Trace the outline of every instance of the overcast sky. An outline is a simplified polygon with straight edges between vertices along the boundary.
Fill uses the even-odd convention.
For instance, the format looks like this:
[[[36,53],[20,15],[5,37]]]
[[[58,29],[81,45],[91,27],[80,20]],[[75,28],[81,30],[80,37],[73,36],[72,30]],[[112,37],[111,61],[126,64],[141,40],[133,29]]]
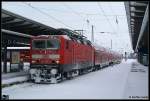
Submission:
[[[131,44],[129,34],[126,15],[124,4],[124,2],[2,2],[2,8],[4,9],[20,15],[39,22],[52,27],[57,28],[68,28],[73,30],[77,30],[81,29],[85,30],[84,34],[90,41],[91,39],[91,26],[94,25],[94,38],[95,43],[99,45],[107,48],[111,48],[111,39],[112,41],[112,49],[119,52],[123,52],[127,51],[128,52],[132,52]],[[44,12],[44,14],[40,12],[40,11]],[[101,32],[106,32],[104,33],[99,33]]]

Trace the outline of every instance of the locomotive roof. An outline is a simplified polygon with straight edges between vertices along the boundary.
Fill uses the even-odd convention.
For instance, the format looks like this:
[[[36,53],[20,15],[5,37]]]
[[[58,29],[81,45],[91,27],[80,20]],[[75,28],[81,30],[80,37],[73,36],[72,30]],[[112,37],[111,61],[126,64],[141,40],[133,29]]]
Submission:
[[[72,39],[83,41],[85,41],[91,45],[92,45],[91,41],[90,41],[84,36],[76,32],[69,29],[61,28],[57,29],[57,32],[54,34],[57,35],[66,35],[70,37]]]
[[[51,36],[61,36],[65,38],[65,39],[72,40],[66,35],[37,35],[39,36],[34,36],[34,38],[49,38]]]
[[[86,39],[86,37],[76,32],[69,29],[62,28],[58,28],[60,29],[56,29],[59,30],[54,34],[59,35],[63,35],[61,34],[65,35],[69,35],[67,36],[72,37],[80,39]]]
[[[56,30],[55,33],[51,33],[49,35],[39,35],[34,37],[35,39],[36,37],[48,37],[49,35],[67,35],[68,36],[67,39],[71,40],[70,39],[74,39],[74,40],[80,40],[81,42],[87,42],[88,44],[92,45],[91,41],[88,40],[86,37],[78,33],[76,31],[73,31],[69,29],[66,29],[66,28],[59,28]],[[66,36],[65,37],[66,38]],[[69,39],[69,38],[71,38]]]
[[[92,46],[98,51],[102,51],[114,54],[118,55],[116,54],[120,55],[118,53],[110,49],[105,48],[96,44],[92,44],[90,40],[87,40],[87,38],[85,36],[81,35],[78,33],[69,29],[61,28],[57,29],[58,30],[54,33],[49,35],[40,35],[35,37],[49,37],[51,35],[61,36],[60,35],[62,36],[66,39],[70,40],[73,39],[83,41],[85,41]]]
[[[95,47],[96,51],[101,51],[113,54],[116,54],[117,56],[118,53],[108,48],[106,48],[96,44],[94,44],[94,49]]]

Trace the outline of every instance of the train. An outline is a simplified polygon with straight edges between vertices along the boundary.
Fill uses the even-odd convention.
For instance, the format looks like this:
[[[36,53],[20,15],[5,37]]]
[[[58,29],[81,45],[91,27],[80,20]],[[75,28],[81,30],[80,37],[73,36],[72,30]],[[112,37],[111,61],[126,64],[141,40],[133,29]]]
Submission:
[[[26,62],[30,62],[30,50],[29,49],[27,50],[21,50],[20,53],[20,61],[21,63]]]
[[[32,37],[30,47],[30,80],[34,82],[35,83],[58,83],[64,80],[65,79],[71,79],[74,77],[87,73],[98,70],[105,67],[116,63],[120,63],[122,59],[121,54],[112,51],[102,47],[97,47],[92,44],[85,36],[81,35],[78,33],[69,29],[59,28],[61,29],[57,29],[57,32],[49,35],[40,35]]]

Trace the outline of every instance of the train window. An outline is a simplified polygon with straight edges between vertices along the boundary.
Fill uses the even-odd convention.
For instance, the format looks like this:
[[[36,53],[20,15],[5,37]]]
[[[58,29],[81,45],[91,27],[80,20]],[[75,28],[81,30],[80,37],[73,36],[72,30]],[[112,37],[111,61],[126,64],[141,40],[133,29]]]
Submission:
[[[46,44],[45,40],[33,40],[33,44],[32,42],[33,45],[33,49],[45,49],[46,47],[46,45],[45,42]]]
[[[49,40],[33,40],[32,45],[34,50],[35,49],[58,49],[60,46],[59,40],[53,39]]]
[[[47,48],[56,49],[58,49],[60,45],[59,42],[59,40],[53,39],[49,39],[51,40],[47,40]]]

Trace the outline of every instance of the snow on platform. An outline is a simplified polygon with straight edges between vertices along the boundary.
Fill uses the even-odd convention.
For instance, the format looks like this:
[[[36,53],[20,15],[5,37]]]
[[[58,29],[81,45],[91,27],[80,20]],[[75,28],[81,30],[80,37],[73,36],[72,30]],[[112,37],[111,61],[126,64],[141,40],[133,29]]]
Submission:
[[[17,77],[20,76],[25,76],[29,74],[29,72],[27,71],[23,71],[19,72],[7,73],[5,74],[4,72],[2,75],[2,80],[4,80]]]
[[[2,83],[3,85],[16,83],[19,82],[27,81],[29,78],[28,76],[18,76],[20,77],[16,77],[2,80]]]
[[[133,99],[148,99],[148,67],[146,66],[144,66],[136,62],[133,62],[129,73],[128,78],[126,85],[125,90],[124,98]]]
[[[14,84],[12,83],[27,81],[29,78],[29,65],[31,64],[27,63],[24,63],[23,71],[17,72],[16,72],[2,73],[2,83],[3,85]],[[9,67],[8,64],[7,66]]]
[[[128,61],[123,61],[121,62],[123,63],[112,66],[107,67],[101,70],[89,73],[75,78],[71,80],[67,80],[63,82],[56,84],[43,84],[25,83],[8,87],[2,89],[2,94],[10,95],[9,96],[10,99],[128,99],[130,95],[131,96],[135,96],[133,95],[140,96],[148,96],[148,91],[147,93],[148,86],[145,86],[148,80],[147,71],[147,69],[144,70],[147,72],[140,72],[144,74],[138,75],[139,74],[134,75],[135,72],[131,72],[131,68],[133,68],[133,63],[139,66],[142,66],[139,64],[137,64],[136,60],[126,60]],[[135,86],[134,87],[131,85],[137,85],[141,79],[141,83],[140,86]],[[135,83],[130,81],[135,80]],[[136,93],[134,92],[139,92],[141,93]],[[143,81],[143,77],[145,78]]]
[[[21,72],[16,72],[12,73],[2,74],[2,83],[3,85],[12,84],[17,82],[21,82],[26,81],[29,79],[29,72],[27,71],[23,71]]]

